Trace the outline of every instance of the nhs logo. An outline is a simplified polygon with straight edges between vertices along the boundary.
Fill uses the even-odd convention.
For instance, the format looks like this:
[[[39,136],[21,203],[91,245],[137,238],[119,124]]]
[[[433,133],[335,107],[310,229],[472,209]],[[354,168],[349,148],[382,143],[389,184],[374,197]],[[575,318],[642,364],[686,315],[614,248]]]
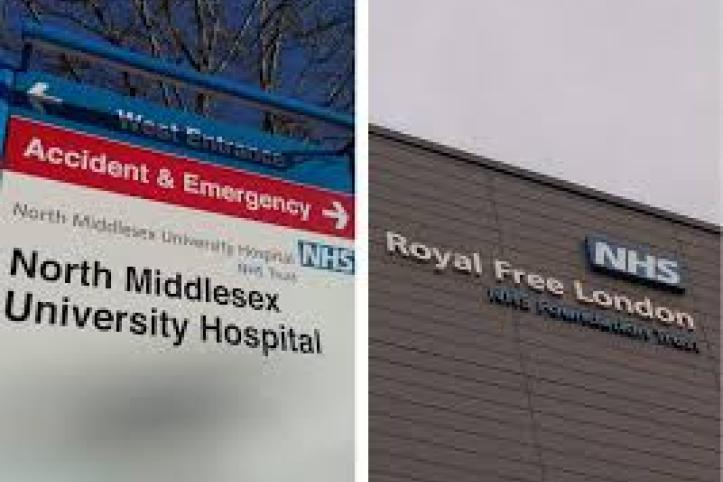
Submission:
[[[644,249],[620,244],[598,237],[587,237],[586,241],[588,258],[593,268],[607,273],[620,275],[632,279],[637,279],[649,284],[653,284],[670,288],[676,291],[684,291],[682,276],[682,267],[679,261],[673,257],[657,255]]]
[[[302,266],[354,275],[355,267],[354,250],[347,248],[314,242],[298,240],[299,256],[300,262]]]

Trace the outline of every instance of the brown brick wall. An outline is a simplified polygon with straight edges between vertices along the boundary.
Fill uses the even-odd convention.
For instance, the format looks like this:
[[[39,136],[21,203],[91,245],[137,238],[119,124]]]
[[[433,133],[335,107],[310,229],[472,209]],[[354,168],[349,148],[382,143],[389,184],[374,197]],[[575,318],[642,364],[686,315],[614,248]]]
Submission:
[[[719,480],[719,424],[720,232],[619,201],[612,202],[563,183],[558,185],[486,162],[465,158],[383,131],[372,132],[370,147],[370,392],[370,480],[377,482],[521,481],[710,482]],[[572,279],[580,279],[586,286],[638,296],[695,315],[699,354],[620,336],[488,303],[485,288],[496,285],[491,270],[491,259],[502,258],[519,267],[562,279],[570,292]],[[584,237],[596,233],[615,241],[649,246],[651,250],[677,254],[687,268],[686,293],[678,294],[592,272],[584,255]],[[435,247],[483,254],[483,277],[475,277],[450,271],[435,273],[432,266],[385,253],[386,229]],[[567,294],[563,303],[582,308]],[[626,316],[644,327],[654,324]]]

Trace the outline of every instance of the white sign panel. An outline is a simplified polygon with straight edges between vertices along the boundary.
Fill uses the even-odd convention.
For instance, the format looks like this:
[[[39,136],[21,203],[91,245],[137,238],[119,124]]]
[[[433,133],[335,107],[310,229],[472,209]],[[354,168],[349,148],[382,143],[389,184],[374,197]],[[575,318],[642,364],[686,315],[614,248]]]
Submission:
[[[353,199],[347,195],[184,159],[20,118],[12,118],[0,193],[0,293],[3,308],[0,318],[0,479],[7,480],[333,481],[353,479]]]

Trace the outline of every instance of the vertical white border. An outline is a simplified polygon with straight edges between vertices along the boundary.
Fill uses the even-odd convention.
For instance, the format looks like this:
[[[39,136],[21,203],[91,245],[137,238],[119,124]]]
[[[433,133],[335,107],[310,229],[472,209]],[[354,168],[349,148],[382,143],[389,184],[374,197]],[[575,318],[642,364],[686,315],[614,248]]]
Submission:
[[[720,1],[717,4],[718,29],[717,30],[718,54],[716,57],[718,79],[717,88],[718,105],[717,108],[717,129],[718,137],[717,156],[719,160],[717,176],[719,181],[718,198],[718,221],[719,226],[723,226],[723,86],[723,63],[720,56],[723,52],[723,6]],[[719,330],[719,343],[718,347],[719,365],[719,381],[723,381],[723,359],[721,359],[721,346],[723,346],[723,330]],[[723,418],[719,409],[719,437],[723,430]],[[719,269],[719,286],[723,286],[723,269]],[[719,314],[723,304],[723,293],[718,298]],[[723,438],[719,438],[719,450],[723,452]],[[723,259],[723,245],[719,245],[720,255],[720,259]],[[719,457],[720,462],[723,466],[723,453]],[[721,396],[719,388],[719,397]]]
[[[356,248],[355,343],[355,482],[365,482],[369,481],[368,466],[368,394],[369,390],[368,375],[368,336],[369,332],[368,313],[368,241],[368,202],[369,198],[368,179],[368,14],[368,1],[360,0],[356,2],[355,48],[356,84],[355,100],[356,125],[355,150],[356,234]]]

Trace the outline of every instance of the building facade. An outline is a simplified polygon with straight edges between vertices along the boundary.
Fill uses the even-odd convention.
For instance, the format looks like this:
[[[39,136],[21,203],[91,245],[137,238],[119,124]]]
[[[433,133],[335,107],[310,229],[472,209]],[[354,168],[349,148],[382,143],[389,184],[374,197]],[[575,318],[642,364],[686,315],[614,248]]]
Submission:
[[[371,482],[524,481],[575,482],[712,482],[720,480],[720,227],[711,225],[374,127],[370,139],[370,478]]]

